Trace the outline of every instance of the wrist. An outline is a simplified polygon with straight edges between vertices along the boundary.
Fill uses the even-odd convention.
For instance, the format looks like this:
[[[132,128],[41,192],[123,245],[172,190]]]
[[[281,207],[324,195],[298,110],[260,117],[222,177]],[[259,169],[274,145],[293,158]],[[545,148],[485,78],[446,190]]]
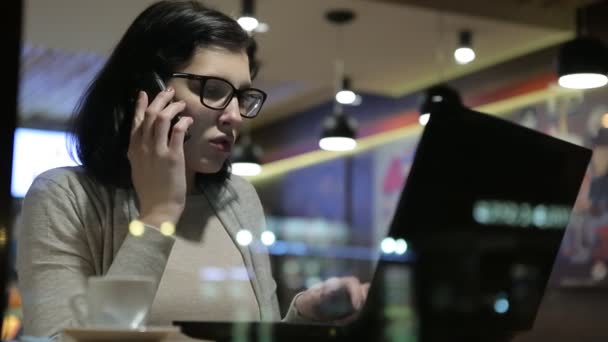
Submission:
[[[164,223],[171,223],[174,225],[176,225],[180,218],[183,210],[183,206],[173,205],[175,206],[168,206],[156,207],[150,208],[146,210],[142,210],[139,215],[139,220],[145,224],[156,227],[160,227]]]
[[[143,214],[137,219],[147,225],[155,227],[160,228],[163,223],[170,223],[176,225],[181,215],[181,210],[179,214],[174,213],[156,212],[151,213]]]

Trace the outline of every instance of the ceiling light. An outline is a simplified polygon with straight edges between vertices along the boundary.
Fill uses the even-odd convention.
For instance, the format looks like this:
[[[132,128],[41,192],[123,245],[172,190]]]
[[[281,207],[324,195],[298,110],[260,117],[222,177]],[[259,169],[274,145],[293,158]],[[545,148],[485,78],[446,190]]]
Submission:
[[[259,25],[259,21],[254,17],[246,16],[241,16],[237,21],[241,26],[243,29],[250,32],[255,30],[258,26]]]
[[[261,166],[257,163],[239,162],[231,164],[232,172],[232,173],[238,175],[246,177],[251,176],[255,176],[260,174],[262,170]]]
[[[476,56],[474,50],[468,47],[460,47],[455,50],[454,54],[455,60],[456,60],[458,64],[467,64],[471,62],[475,59]]]
[[[344,137],[325,137],[320,140],[319,143],[320,148],[327,151],[347,151],[355,149],[357,145],[356,140],[352,138]]]
[[[428,112],[424,112],[426,113],[421,113],[419,117],[419,123],[423,126],[425,126],[428,122],[430,119],[430,113]]]
[[[339,103],[344,104],[352,104],[356,101],[357,97],[355,93],[353,91],[349,90],[340,90],[336,95],[336,99]]]
[[[564,88],[577,89],[590,89],[605,86],[608,82],[608,48],[600,39],[588,36],[586,31],[585,14],[585,7],[577,8],[576,15],[576,38],[561,45],[557,54],[557,62],[558,84]]]
[[[424,126],[428,123],[432,114],[436,114],[440,112],[444,112],[451,108],[463,106],[459,93],[454,89],[445,85],[436,85],[426,90],[423,102],[420,108],[420,112],[419,123]]]
[[[327,118],[324,123],[322,136],[319,142],[319,145],[321,149],[329,151],[348,151],[356,148],[357,144],[355,139],[356,131],[356,124],[353,119],[338,111]]]
[[[247,31],[250,32],[254,31],[258,27],[259,23],[258,19],[254,15],[254,0],[243,0],[242,5],[242,15],[236,20],[242,28]]]
[[[454,57],[457,63],[462,64],[467,64],[471,62],[476,58],[476,54],[472,48],[472,34],[469,30],[464,30],[459,33],[459,46],[454,53]]]
[[[356,102],[357,98],[357,94],[351,90],[351,83],[350,78],[344,77],[342,81],[342,86],[340,90],[336,94],[335,98],[337,102],[348,105],[352,105]]]
[[[242,143],[236,145],[231,160],[231,170],[233,174],[244,176],[256,176],[262,172],[261,159],[262,151],[260,147],[252,143],[250,138],[247,134],[241,137]]]
[[[347,104],[352,105],[361,101],[361,98],[350,89],[350,79],[344,75],[344,61],[339,57],[336,62],[336,88],[333,114],[326,118],[323,124],[323,129],[319,145],[321,149],[329,151],[348,151],[356,148],[357,144],[355,139],[356,131],[354,120],[343,113],[343,105]],[[329,10],[326,14],[326,19],[332,24],[341,27],[350,22],[354,19],[355,15],[353,11],[346,9]],[[342,42],[338,33],[336,44],[338,46],[342,46]],[[337,49],[342,53],[341,49]]]
[[[559,85],[565,88],[576,89],[588,89],[601,87],[608,84],[608,50],[605,44],[601,40],[590,37],[579,37],[562,45],[558,52],[557,61],[558,81]]]

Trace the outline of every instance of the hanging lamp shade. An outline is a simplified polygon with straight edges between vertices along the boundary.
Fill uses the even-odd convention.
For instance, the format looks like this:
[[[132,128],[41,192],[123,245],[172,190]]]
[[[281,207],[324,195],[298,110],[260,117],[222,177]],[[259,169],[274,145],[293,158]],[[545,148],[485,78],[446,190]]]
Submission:
[[[324,120],[321,137],[319,141],[319,145],[321,149],[329,151],[347,151],[356,148],[357,143],[355,139],[356,133],[356,125],[355,121],[344,113],[342,106],[344,104],[351,104],[357,99],[355,94],[350,88],[350,79],[344,74],[342,62],[337,65],[342,65],[338,73],[341,85],[334,95],[334,112]],[[332,24],[338,26],[343,26],[351,21],[355,18],[355,14],[352,10],[346,9],[336,9],[326,12],[326,19]],[[337,45],[342,44],[338,38]]]
[[[608,82],[608,48],[603,41],[596,37],[589,35],[587,18],[589,13],[589,8],[583,6],[576,9],[576,38],[569,41],[561,45],[557,55],[557,65],[558,81],[559,85],[565,88],[576,89],[590,89],[605,86]]]
[[[253,31],[258,27],[259,23],[258,19],[254,16],[254,0],[242,0],[242,15],[238,18],[237,22],[240,24],[243,29],[249,32]]]
[[[420,124],[424,126],[428,123],[430,116],[434,113],[444,112],[451,107],[462,107],[462,101],[458,92],[454,89],[445,85],[437,85],[426,90],[423,102],[420,108],[420,116],[419,120]]]
[[[563,87],[573,89],[590,89],[605,86],[608,82],[608,48],[600,39],[592,37],[578,37],[563,44],[558,51],[557,60],[558,83]]]
[[[345,76],[342,80],[341,89],[336,93],[335,97],[336,101],[342,104],[351,105],[349,104],[354,104],[357,99],[357,94],[353,91],[351,86],[352,82],[350,78]]]
[[[325,119],[323,126],[322,136],[319,142],[320,149],[321,148],[328,151],[347,151],[356,148],[357,144],[355,139],[356,135],[356,124],[354,120],[342,113],[334,113]]]
[[[261,163],[262,150],[259,146],[251,142],[250,138],[246,138],[243,143],[235,145],[231,160],[232,162],[231,168],[233,173],[242,176],[254,176],[260,174],[262,170]]]
[[[473,61],[476,57],[475,51],[473,50],[472,41],[472,32],[468,30],[463,30],[459,32],[459,46],[454,52],[454,58],[458,64],[467,64]]]

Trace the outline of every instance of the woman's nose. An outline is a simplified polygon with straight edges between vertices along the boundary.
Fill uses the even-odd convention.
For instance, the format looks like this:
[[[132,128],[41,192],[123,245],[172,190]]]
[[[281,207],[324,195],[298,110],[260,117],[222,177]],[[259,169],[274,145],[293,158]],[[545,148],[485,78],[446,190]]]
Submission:
[[[236,95],[229,103],[227,107],[223,111],[219,118],[220,124],[225,125],[229,125],[233,126],[238,125],[242,122],[242,117],[241,117],[239,105]]]

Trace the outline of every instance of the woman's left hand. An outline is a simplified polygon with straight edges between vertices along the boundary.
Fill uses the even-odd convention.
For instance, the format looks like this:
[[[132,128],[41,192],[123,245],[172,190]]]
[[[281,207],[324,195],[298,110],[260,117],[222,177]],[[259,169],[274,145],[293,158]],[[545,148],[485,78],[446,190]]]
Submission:
[[[361,283],[356,277],[341,277],[337,278],[331,278],[310,288],[304,292],[300,293],[296,299],[295,305],[300,314],[306,318],[316,321],[331,322],[350,322],[356,318],[366,300],[369,287],[369,283]]]

